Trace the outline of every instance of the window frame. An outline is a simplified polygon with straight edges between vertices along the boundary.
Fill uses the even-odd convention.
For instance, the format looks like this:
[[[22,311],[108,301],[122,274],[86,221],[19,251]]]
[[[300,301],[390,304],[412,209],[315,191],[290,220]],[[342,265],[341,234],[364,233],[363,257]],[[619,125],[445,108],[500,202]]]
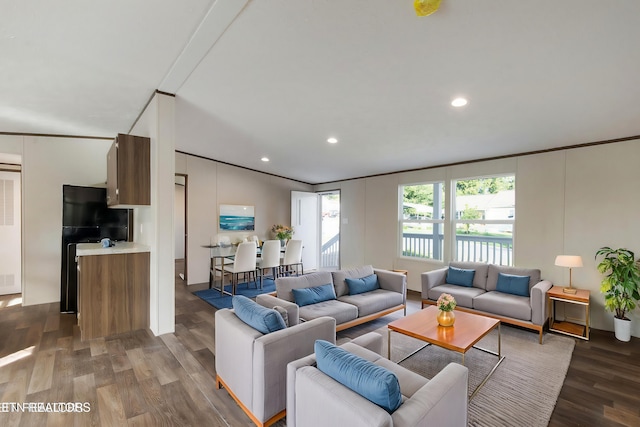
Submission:
[[[398,232],[399,236],[397,253],[399,257],[412,260],[431,261],[443,262],[446,257],[447,244],[445,244],[446,238],[447,209],[448,205],[446,197],[446,180],[434,180],[421,182],[400,184],[398,187],[399,200],[398,207]],[[428,219],[404,219],[404,208],[405,204],[404,195],[404,191],[405,187],[420,186],[427,186],[432,184],[434,195],[438,184],[439,186],[441,212],[442,212],[441,218],[433,219],[434,214],[432,212],[432,218]],[[442,232],[442,249],[435,247],[435,238],[434,241],[432,254],[440,253],[440,258],[405,254],[404,243],[404,230],[405,224],[431,224],[434,232],[437,230],[436,224],[439,225]],[[435,235],[432,232],[431,236]]]
[[[500,174],[489,174],[477,176],[455,178],[450,180],[450,192],[451,220],[450,224],[451,248],[450,259],[457,261],[468,261],[463,259],[458,259],[458,232],[457,234],[458,225],[470,224],[489,225],[511,225],[511,247],[507,260],[507,264],[501,264],[507,266],[514,266],[516,215],[516,190],[517,186],[515,173],[502,173]],[[513,211],[512,219],[458,219],[458,206],[457,183],[461,181],[476,180],[497,178],[501,177],[512,177],[514,181],[514,194],[513,207],[508,208]],[[488,250],[487,248],[487,260],[482,259],[477,262],[487,262],[499,264],[495,260],[495,247],[494,250],[494,258],[489,261]]]

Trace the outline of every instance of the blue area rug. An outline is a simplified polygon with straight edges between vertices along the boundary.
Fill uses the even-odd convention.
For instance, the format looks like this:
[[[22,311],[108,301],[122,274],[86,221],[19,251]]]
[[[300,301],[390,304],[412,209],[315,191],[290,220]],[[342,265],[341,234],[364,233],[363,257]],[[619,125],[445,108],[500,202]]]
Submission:
[[[263,288],[259,289],[259,280],[257,287],[255,282],[241,283],[236,286],[236,294],[252,298],[260,294],[275,292],[275,283],[273,279],[265,278],[263,281]],[[194,294],[216,308],[232,308],[232,297],[228,295],[222,295],[218,290],[212,289],[206,289],[204,290],[196,291]],[[231,293],[231,285],[226,285],[225,290]]]

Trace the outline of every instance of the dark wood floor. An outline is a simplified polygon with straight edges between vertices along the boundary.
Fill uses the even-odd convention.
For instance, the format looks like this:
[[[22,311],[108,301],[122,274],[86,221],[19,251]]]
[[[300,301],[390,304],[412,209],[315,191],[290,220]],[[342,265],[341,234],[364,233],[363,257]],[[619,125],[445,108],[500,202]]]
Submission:
[[[215,390],[214,338],[213,307],[191,294],[193,286],[187,290],[181,279],[176,278],[176,333],[156,337],[147,330],[81,342],[74,315],[59,314],[59,303],[22,307],[18,296],[0,296],[0,426],[84,426],[93,425],[116,426],[174,425],[179,426],[250,426],[249,420],[224,390]],[[549,426],[640,426],[640,339],[633,338],[630,343],[618,343],[610,332],[593,331],[591,342],[578,341],[567,376]],[[84,413],[6,412],[5,403],[21,403],[88,402],[91,411]],[[378,328],[401,315],[395,314],[338,334],[339,340],[344,340]],[[408,312],[419,310],[420,304],[417,294],[411,294]]]
[[[549,426],[640,426],[640,339],[634,338],[628,343],[617,341],[611,332],[592,330],[590,341],[577,340],[570,366]]]

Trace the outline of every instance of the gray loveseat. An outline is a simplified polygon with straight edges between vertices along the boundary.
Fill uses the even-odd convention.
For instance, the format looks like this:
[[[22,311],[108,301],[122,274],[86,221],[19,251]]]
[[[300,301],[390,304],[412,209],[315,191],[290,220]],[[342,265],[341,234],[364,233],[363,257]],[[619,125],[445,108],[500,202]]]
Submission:
[[[447,283],[449,267],[422,273],[422,308],[427,304],[435,304],[439,296],[443,293],[448,293],[454,297],[458,305],[456,309],[475,312],[499,319],[503,322],[539,331],[539,342],[542,343],[543,331],[544,326],[548,319],[546,296],[547,291],[552,287],[552,283],[541,279],[541,274],[539,269],[511,267],[483,263],[469,262],[450,262],[450,267],[467,270],[474,270],[473,283],[470,287]],[[529,276],[527,295],[517,295],[498,291],[497,286],[500,273],[507,275],[524,276]]]
[[[287,311],[290,325],[297,323],[299,319],[306,321],[325,316],[331,317],[336,320],[336,331],[340,331],[391,313],[398,310],[403,310],[406,315],[406,278],[405,274],[379,269],[374,269],[371,265],[352,269],[329,272],[319,272],[293,277],[281,277],[276,279],[276,296],[263,294],[256,297],[256,302],[263,306],[270,308],[277,306],[284,307]],[[332,283],[336,298],[308,305],[298,306],[295,302],[293,289],[311,288],[320,286]],[[368,292],[350,295],[348,286],[345,279],[357,279],[373,275],[377,275],[379,288]]]
[[[369,333],[341,346],[345,350],[386,369],[392,372],[397,376],[402,396],[402,405],[392,413],[388,412],[320,371],[316,366],[316,358],[314,354],[287,364],[287,427],[306,427],[347,426],[351,427],[436,426],[467,427],[468,395],[468,368],[452,362],[430,380],[408,370],[380,356],[382,349],[382,337],[376,333]],[[366,346],[361,342],[369,339]]]

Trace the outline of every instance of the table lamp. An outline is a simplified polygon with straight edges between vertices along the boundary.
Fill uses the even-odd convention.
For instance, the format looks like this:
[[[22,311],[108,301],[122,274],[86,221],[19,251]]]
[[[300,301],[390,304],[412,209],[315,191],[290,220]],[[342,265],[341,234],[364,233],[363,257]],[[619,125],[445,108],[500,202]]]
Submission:
[[[555,266],[567,267],[569,268],[570,278],[569,287],[564,287],[563,292],[570,294],[576,294],[577,290],[574,288],[572,288],[572,268],[579,267],[583,267],[583,264],[581,256],[569,255],[558,255],[555,260]]]

